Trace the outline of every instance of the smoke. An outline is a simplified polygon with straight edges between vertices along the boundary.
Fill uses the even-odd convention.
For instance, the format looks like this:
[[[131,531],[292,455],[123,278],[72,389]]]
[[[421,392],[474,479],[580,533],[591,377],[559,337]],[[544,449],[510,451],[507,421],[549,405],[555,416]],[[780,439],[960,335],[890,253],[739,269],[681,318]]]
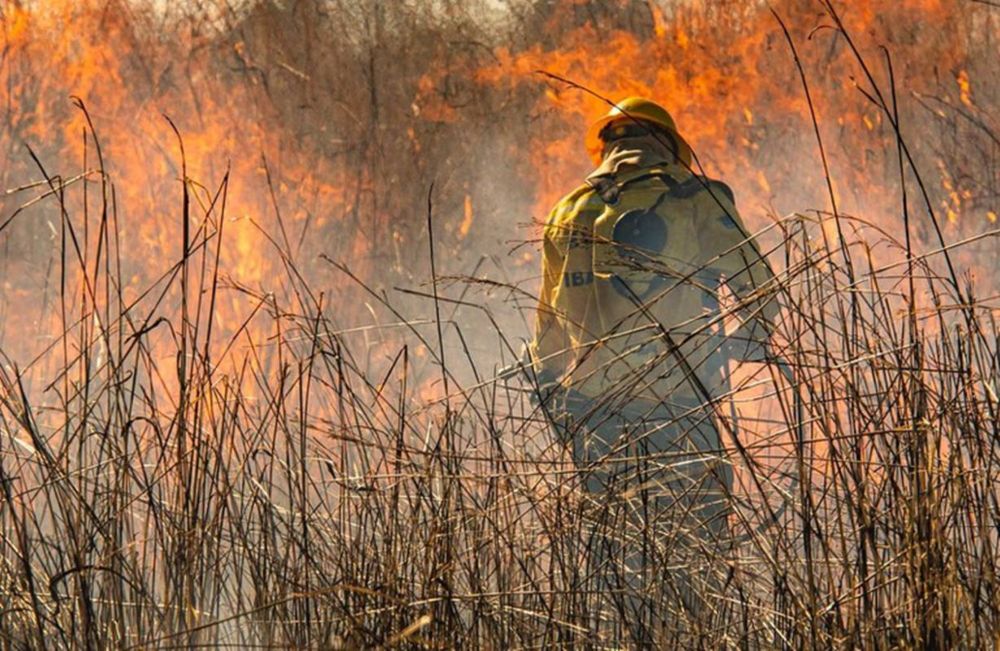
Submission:
[[[341,262],[411,317],[428,321],[431,307],[425,295],[429,287],[428,193],[441,277],[476,276],[490,284],[449,281],[446,289],[487,308],[514,339],[528,334],[530,299],[493,283],[509,284],[530,295],[537,284],[537,227],[554,201],[580,183],[590,165],[581,147],[585,123],[607,108],[600,99],[539,73],[557,74],[611,99],[641,93],[664,101],[696,148],[703,171],[732,185],[745,218],[755,231],[789,212],[832,209],[804,88],[778,23],[765,7],[668,3],[615,7],[602,3],[418,3],[244,2],[235,7],[118,2],[10,4],[2,16],[6,53],[0,71],[8,96],[0,142],[4,149],[0,185],[11,190],[43,179],[27,148],[32,148],[50,179],[89,175],[63,190],[64,206],[48,196],[16,216],[1,234],[4,314],[0,345],[27,360],[39,350],[23,333],[56,332],[51,322],[64,224],[72,224],[92,265],[100,246],[83,208],[97,199],[98,142],[113,195],[125,293],[136,298],[180,258],[181,147],[164,115],[177,125],[184,147],[188,175],[206,234],[218,232],[222,205],[210,206],[228,172],[221,272],[232,288],[221,297],[223,332],[235,332],[255,303],[250,294],[291,295],[282,256],[287,255],[325,295],[344,329],[391,317],[320,256]],[[892,62],[901,128],[948,242],[983,232],[996,217],[997,174],[995,55],[986,36],[998,19],[988,6],[971,4],[956,12],[933,0],[844,8],[845,26],[884,97],[892,97],[884,45]],[[790,28],[810,89],[840,211],[857,215],[898,236],[901,225],[899,161],[894,130],[851,46],[816,3],[792,0],[774,7]],[[924,248],[940,246],[922,197],[910,195],[914,235]],[[3,196],[3,220],[45,191],[45,183]],[[975,247],[964,262],[993,275]],[[475,310],[457,306],[454,319],[476,323]],[[480,351],[486,363],[499,362],[492,340]],[[80,97],[91,123],[69,96]],[[904,161],[904,176],[911,184],[915,173]]]

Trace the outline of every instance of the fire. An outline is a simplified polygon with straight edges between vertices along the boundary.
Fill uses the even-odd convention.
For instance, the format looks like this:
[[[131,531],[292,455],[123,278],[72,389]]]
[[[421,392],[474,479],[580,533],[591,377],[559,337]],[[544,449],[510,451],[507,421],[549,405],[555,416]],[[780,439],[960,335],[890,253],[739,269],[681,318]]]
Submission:
[[[971,97],[971,85],[967,70],[963,69],[957,74],[957,83],[960,90],[960,99],[963,104],[970,108],[974,108]]]
[[[493,371],[514,359],[530,325],[539,254],[538,227],[553,203],[580,184],[593,166],[581,143],[587,124],[620,98],[640,94],[665,104],[698,155],[694,170],[729,183],[751,231],[795,211],[808,226],[795,255],[769,257],[778,269],[805,256],[817,259],[788,286],[805,304],[793,326],[806,335],[794,363],[809,412],[801,427],[814,437],[808,462],[838,492],[856,473],[909,472],[902,461],[863,445],[882,436],[964,439],[965,429],[936,428],[975,413],[979,379],[995,403],[996,386],[970,362],[937,368],[938,357],[989,359],[986,335],[944,331],[955,308],[947,291],[910,302],[905,281],[933,282],[934,262],[909,276],[889,238],[903,239],[904,204],[919,254],[937,250],[936,225],[948,244],[967,239],[960,270],[976,269],[996,296],[995,240],[973,237],[998,223],[996,43],[995,4],[936,0],[775,0],[763,2],[545,0],[444,2],[164,2],[160,0],[15,0],[0,7],[0,390],[29,393],[37,409],[15,428],[66,445],[55,463],[36,466],[43,491],[13,463],[5,466],[6,507],[37,513],[21,538],[37,550],[21,560],[29,570],[38,559],[45,612],[35,622],[75,636],[76,595],[61,586],[93,580],[95,604],[115,606],[133,572],[116,570],[125,520],[151,577],[148,614],[205,605],[185,598],[160,599],[161,577],[193,538],[222,535],[214,577],[221,579],[209,628],[273,618],[245,606],[264,603],[327,629],[327,600],[296,572],[273,589],[250,574],[229,533],[279,533],[256,519],[323,522],[338,540],[313,558],[308,535],[273,569],[298,556],[323,563],[356,534],[362,552],[402,532],[385,557],[407,563],[412,551],[429,562],[403,577],[421,605],[444,573],[465,577],[450,552],[498,530],[477,519],[477,498],[464,488],[489,477],[490,502],[515,538],[548,536],[563,521],[534,516],[550,471],[517,477],[521,463],[563,455],[563,446],[526,417],[531,397],[493,384]],[[828,563],[830,593],[814,593],[805,626],[854,621],[860,585],[919,608],[897,573],[924,550],[893,515],[882,523],[842,520],[852,532],[872,531],[872,550],[890,560],[888,570],[845,572]],[[779,411],[775,364],[740,367],[733,411],[761,457],[779,464],[792,454],[793,410]],[[203,528],[174,507],[195,485],[191,463],[219,463]],[[258,482],[257,474],[309,480],[307,468],[326,467],[348,493],[304,480],[301,496]],[[864,227],[857,282],[845,283],[840,233]],[[57,510],[84,527],[63,550],[31,532],[58,522]],[[409,506],[367,511],[386,481],[402,488]],[[841,329],[819,317],[852,301],[875,320],[854,319]],[[926,464],[964,477],[963,458],[938,445]],[[380,529],[381,513],[434,512],[404,528]],[[395,608],[409,593],[381,580],[371,596]],[[867,623],[909,641],[895,610]],[[939,338],[908,330],[917,314],[936,317]],[[508,584],[518,587],[549,564],[530,558]],[[927,469],[925,485],[950,495],[952,477]],[[174,625],[141,615],[155,646]],[[836,467],[832,451],[855,440],[859,457]],[[799,605],[770,613],[780,635]],[[265,591],[245,595],[224,582],[244,578]],[[178,524],[163,528],[133,514],[155,511]],[[458,481],[475,459],[488,474]],[[31,610],[13,604],[11,620],[30,622]],[[95,516],[77,499],[106,497]],[[776,581],[783,605],[803,601]],[[766,251],[782,236],[776,227],[761,238]],[[191,442],[207,443],[205,455],[184,452]],[[513,545],[496,557],[524,559]],[[291,593],[305,608],[271,598]],[[807,534],[787,545],[794,559]],[[4,569],[16,591],[28,584]]]
[[[555,201],[582,181],[591,166],[580,141],[588,121],[609,109],[606,100],[644,94],[667,105],[698,155],[697,170],[731,184],[748,224],[758,229],[775,213],[831,208],[808,105],[789,49],[768,6],[753,2],[722,9],[710,3],[651,3],[646,26],[612,28],[579,19],[578,3],[568,1],[537,9],[543,32],[557,37],[458,52],[430,49],[426,60],[407,61],[353,44],[343,51],[372,69],[343,100],[327,89],[365,70],[324,70],[288,43],[262,49],[256,31],[286,10],[263,3],[234,18],[215,10],[164,20],[144,4],[58,1],[9,5],[2,13],[4,48],[0,81],[8,92],[0,185],[11,189],[41,179],[24,146],[30,146],[50,174],[66,179],[87,172],[65,190],[68,212],[81,234],[84,182],[92,211],[100,194],[98,150],[89,128],[93,122],[112,189],[127,297],[135,298],[180,259],[182,182],[192,194],[192,231],[199,238],[223,231],[220,267],[227,283],[265,293],[280,290],[285,256],[315,269],[318,252],[345,259],[366,280],[386,274],[419,282],[425,277],[423,198],[436,180],[435,213],[455,224],[435,231],[474,260],[480,233],[500,234],[499,240],[535,237],[517,225],[540,220]],[[955,34],[969,34],[991,20],[984,5],[959,12],[943,0],[879,0],[841,11],[846,30],[856,38],[883,92],[889,79],[879,43],[886,43],[892,55],[903,130],[920,162],[930,161],[934,206],[953,230],[996,220],[996,208],[969,152],[946,140],[995,123],[983,107],[994,92],[985,77],[987,61]],[[895,133],[885,115],[864,96],[873,92],[845,40],[812,1],[784,0],[773,7],[789,26],[806,72],[835,182],[837,207],[898,231],[898,195],[891,190],[899,176]],[[44,262],[60,244],[60,217],[51,198],[0,235],[20,249],[16,272],[5,278],[3,302],[21,301],[46,287]],[[220,296],[219,319],[235,330],[255,301],[237,291]],[[6,331],[38,332],[39,310],[14,310]],[[46,187],[5,197],[0,221]],[[930,119],[956,123],[929,138],[908,130]],[[524,248],[510,259],[513,267],[535,269],[537,256]],[[96,227],[81,246],[92,269],[98,248]],[[228,171],[225,213],[212,204]],[[180,144],[165,116],[175,124],[183,141],[187,179],[182,178]],[[89,115],[75,107],[69,97],[80,97]],[[599,97],[559,80],[563,78],[595,92]]]
[[[468,235],[472,225],[474,216],[473,209],[472,199],[470,195],[466,195],[463,206],[463,219],[459,226],[459,235],[462,240]]]
[[[483,84],[516,88],[546,85],[546,93],[538,95],[535,112],[552,117],[550,135],[532,148],[527,168],[540,172],[535,213],[542,216],[560,195],[580,182],[589,167],[578,140],[588,121],[607,110],[609,101],[636,94],[658,99],[672,111],[680,129],[694,146],[703,172],[734,185],[739,203],[753,224],[761,225],[761,211],[772,205],[781,215],[802,208],[830,208],[805,95],[776,20],[765,6],[747,4],[745,9],[719,13],[698,2],[675,8],[670,20],[654,10],[654,31],[645,38],[626,32],[598,32],[590,24],[562,34],[556,50],[538,46],[517,52],[502,48],[496,52],[497,64],[477,69],[476,78]],[[889,192],[877,197],[866,190],[894,165],[895,134],[880,112],[857,89],[874,94],[857,80],[864,78],[849,48],[810,3],[785,1],[774,8],[791,27],[807,72],[834,177],[849,191],[838,203],[843,212],[877,216],[883,225],[897,218],[896,196]],[[907,36],[917,30],[945,34],[958,34],[961,18],[937,0],[911,0],[907,2],[877,2],[843,9],[845,29],[859,39],[892,43],[897,88],[928,92],[937,88],[937,69],[957,69],[960,103],[971,108],[970,54],[956,41],[937,43],[931,56],[925,41]],[[874,47],[862,53],[879,67],[878,82],[885,85],[883,57]],[[543,72],[565,78],[601,96],[596,97],[543,77]],[[953,200],[945,211],[950,221],[958,221],[963,209]],[[916,142],[918,149],[930,143]]]
[[[66,178],[88,169],[89,208],[94,211],[99,194],[98,147],[113,188],[113,199],[123,256],[127,298],[134,298],[180,259],[182,180],[192,193],[192,241],[223,231],[220,266],[225,280],[251,288],[267,284],[282,271],[275,246],[298,248],[305,228],[326,228],[331,215],[343,211],[350,172],[301,147],[288,130],[274,127],[279,117],[261,101],[260,89],[252,83],[238,83],[217,71],[215,59],[224,55],[208,36],[181,29],[170,39],[155,38],[153,16],[123,2],[48,2],[41,5],[14,6],[3,16],[6,57],[0,75],[9,92],[11,127],[0,131],[0,142],[9,153],[0,180],[8,188],[39,177],[21,143],[36,150],[48,174]],[[245,297],[235,295],[222,298],[217,318],[237,325],[248,308]],[[79,185],[66,191],[69,218],[82,233],[83,196]],[[224,217],[219,205],[210,208],[228,171],[229,179]],[[7,325],[10,331],[28,331],[37,312]],[[99,245],[93,225],[90,239],[80,244],[93,257]],[[15,234],[27,239],[38,231],[24,222]],[[183,142],[184,161],[168,120],[176,124]],[[58,215],[50,216],[52,239],[60,231]],[[21,292],[28,292],[33,279],[16,280]],[[88,112],[75,108],[69,97],[78,97]],[[237,58],[243,51],[238,42],[233,50]],[[182,161],[188,178],[181,179]],[[89,131],[93,121],[97,142]]]

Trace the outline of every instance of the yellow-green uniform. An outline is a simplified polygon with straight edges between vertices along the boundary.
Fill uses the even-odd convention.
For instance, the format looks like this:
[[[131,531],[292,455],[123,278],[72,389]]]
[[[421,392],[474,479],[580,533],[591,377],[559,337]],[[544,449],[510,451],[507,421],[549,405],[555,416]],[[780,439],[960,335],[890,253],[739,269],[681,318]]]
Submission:
[[[728,186],[693,174],[678,164],[664,164],[635,168],[589,181],[562,199],[551,212],[544,230],[543,279],[531,352],[536,369],[542,377],[557,378],[562,387],[609,405],[620,404],[632,410],[667,404],[699,404],[723,386],[721,368],[726,353],[746,358],[758,356],[770,332],[778,310],[771,283],[774,276],[739,218]],[[741,327],[730,339],[729,353],[721,352],[717,293],[722,278],[740,307]]]

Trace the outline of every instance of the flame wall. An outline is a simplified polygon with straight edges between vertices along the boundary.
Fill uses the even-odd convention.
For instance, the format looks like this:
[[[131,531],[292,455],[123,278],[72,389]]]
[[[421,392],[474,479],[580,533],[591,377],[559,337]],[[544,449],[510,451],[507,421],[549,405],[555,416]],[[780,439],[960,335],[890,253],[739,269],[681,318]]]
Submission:
[[[537,260],[529,247],[510,252],[513,241],[533,238],[548,207],[586,175],[589,165],[580,140],[587,121],[607,108],[601,100],[542,74],[560,75],[611,99],[641,93],[668,105],[707,173],[731,183],[748,222],[755,228],[788,211],[831,208],[808,107],[789,46],[767,4],[754,2],[513,2],[503,11],[491,3],[361,3],[348,9],[318,0],[284,5],[253,1],[237,10],[191,3],[171,6],[113,1],[10,2],[2,8],[4,121],[0,128],[0,187],[13,189],[43,177],[26,150],[31,147],[49,174],[70,178],[99,164],[85,116],[69,99],[79,96],[90,113],[113,188],[127,290],[134,296],[180,258],[180,153],[164,114],[174,121],[183,137],[187,166],[201,213],[230,169],[222,268],[234,285],[281,292],[282,263],[266,232],[342,305],[340,319],[368,319],[344,280],[316,259],[320,252],[348,262],[364,278],[379,286],[414,285],[427,280],[425,210],[431,182],[443,274],[467,272],[480,257],[499,254],[503,266],[531,288]],[[835,5],[883,93],[890,93],[884,45],[892,59],[902,130],[927,181],[933,207],[951,240],[981,231],[997,220],[996,62],[998,13],[988,5],[927,0],[875,0]],[[786,0],[773,4],[798,47],[831,165],[838,206],[898,233],[900,223],[896,138],[882,110],[868,99],[875,91],[822,1]],[[3,306],[0,345],[15,356],[37,348],[24,333],[38,334],[54,304],[61,213],[50,198],[19,214],[0,235]],[[97,201],[93,175],[87,199],[80,181],[65,191],[68,218],[84,233],[84,203]],[[220,324],[234,330],[251,301],[242,292],[221,297]],[[0,223],[45,187],[4,194]],[[928,216],[915,202],[917,235],[933,245]],[[99,243],[83,241],[92,261]],[[218,227],[214,213],[205,219],[208,231]],[[970,260],[990,272],[992,261]]]

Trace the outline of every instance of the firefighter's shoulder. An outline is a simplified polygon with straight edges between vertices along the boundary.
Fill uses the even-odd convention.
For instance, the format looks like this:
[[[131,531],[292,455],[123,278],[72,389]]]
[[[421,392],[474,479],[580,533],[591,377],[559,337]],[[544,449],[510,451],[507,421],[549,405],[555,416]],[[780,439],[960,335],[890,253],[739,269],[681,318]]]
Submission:
[[[689,198],[704,194],[707,199],[735,205],[735,197],[731,188],[725,182],[705,176],[697,175],[692,175],[680,182],[671,190],[671,194],[678,198]]]
[[[693,175],[674,188],[672,195],[681,198],[689,198],[698,204],[699,221],[704,233],[711,237],[733,237],[744,239],[750,237],[735,206],[735,198],[732,189],[722,181],[703,176]]]
[[[558,201],[551,211],[546,225],[556,225],[588,209],[602,210],[604,205],[600,198],[591,186],[587,184],[582,184]]]

